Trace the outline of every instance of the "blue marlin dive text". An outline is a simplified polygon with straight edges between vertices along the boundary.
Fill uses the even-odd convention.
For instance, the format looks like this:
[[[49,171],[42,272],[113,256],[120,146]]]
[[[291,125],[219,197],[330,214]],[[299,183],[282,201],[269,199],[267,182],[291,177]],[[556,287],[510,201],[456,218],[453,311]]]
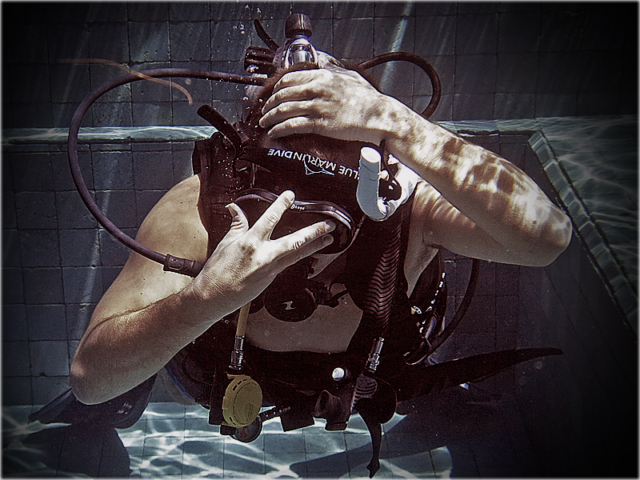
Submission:
[[[267,156],[277,156],[289,159],[297,160],[303,163],[307,175],[317,174],[320,173],[330,175],[336,175],[336,174],[357,180],[359,179],[359,173],[358,169],[354,169],[314,156],[310,154],[281,149],[269,148]]]

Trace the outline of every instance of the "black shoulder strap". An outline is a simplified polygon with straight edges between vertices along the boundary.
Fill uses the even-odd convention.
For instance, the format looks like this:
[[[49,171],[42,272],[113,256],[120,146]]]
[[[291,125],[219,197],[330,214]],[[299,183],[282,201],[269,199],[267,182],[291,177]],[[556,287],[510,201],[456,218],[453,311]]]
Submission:
[[[194,171],[200,177],[200,189],[198,206],[202,222],[209,235],[208,254],[210,255],[229,229],[231,217],[226,208],[238,195],[240,191],[247,189],[250,185],[250,177],[249,172],[240,172],[236,170],[234,161],[235,151],[234,147],[227,141],[223,135],[218,132],[208,139],[196,141],[192,159]]]
[[[363,315],[359,326],[351,341],[349,348],[349,352],[367,355],[376,339],[385,335],[391,319],[399,314],[400,310],[408,312],[410,308],[407,297],[407,283],[403,270],[404,258],[406,254],[413,195],[389,220],[382,222],[365,221],[354,243],[347,253],[347,264],[342,279],[356,305],[363,310]]]

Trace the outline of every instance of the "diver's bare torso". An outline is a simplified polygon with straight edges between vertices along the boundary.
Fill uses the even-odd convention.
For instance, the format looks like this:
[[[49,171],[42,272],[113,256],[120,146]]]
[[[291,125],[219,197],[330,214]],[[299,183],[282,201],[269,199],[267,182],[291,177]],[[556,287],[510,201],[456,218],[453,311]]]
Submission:
[[[264,349],[274,351],[307,351],[323,353],[338,353],[346,350],[361,318],[362,311],[356,307],[348,293],[341,298],[338,306],[333,308],[321,305],[308,319],[298,322],[285,322],[272,317],[264,308],[250,316],[247,328],[247,339],[253,344]],[[409,284],[409,295],[422,272],[426,268],[437,252],[433,247],[420,248],[419,242],[409,241],[404,272]],[[341,268],[333,269],[331,264],[313,280],[324,282],[328,287]],[[336,294],[344,290],[344,284],[334,284],[331,289],[332,293]],[[342,259],[338,257],[332,261],[337,264]]]
[[[246,336],[247,340],[256,346],[270,351],[310,351],[324,353],[335,353],[345,351],[359,323],[362,313],[353,303],[350,296],[346,295],[340,299],[340,305],[336,307],[319,306],[312,316],[300,322],[285,322],[274,318],[268,314],[264,308],[249,317]],[[193,225],[192,231],[194,236],[188,251],[174,253],[169,249],[169,245],[176,247],[179,243],[174,239],[163,246],[163,239],[173,235],[167,231],[168,219],[165,215],[160,226],[140,230],[143,236],[150,235],[146,231],[152,232],[154,247],[159,251],[204,261],[203,254],[206,249],[207,237],[197,210],[192,207],[197,201],[200,186],[199,177],[195,175],[177,185],[156,207],[170,217],[179,217],[182,225],[189,224]],[[409,241],[404,270],[411,292],[420,275],[436,254],[436,250],[423,244],[420,234],[410,231]],[[328,266],[314,279],[330,284],[337,272]],[[176,279],[176,289],[181,282],[185,285],[191,280],[187,277]],[[343,289],[343,285],[335,284],[332,289],[335,294]],[[149,268],[160,270],[162,268],[149,262]],[[171,273],[157,272],[162,276],[178,276]],[[175,205],[176,197],[181,199],[180,206]],[[153,210],[147,221],[153,222]],[[143,244],[151,239],[139,238]],[[339,257],[334,262],[341,261]]]

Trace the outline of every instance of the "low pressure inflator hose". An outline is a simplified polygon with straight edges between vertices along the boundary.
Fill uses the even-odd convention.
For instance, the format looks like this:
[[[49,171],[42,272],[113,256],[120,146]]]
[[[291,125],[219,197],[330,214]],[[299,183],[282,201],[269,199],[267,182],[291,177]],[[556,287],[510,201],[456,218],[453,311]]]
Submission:
[[[391,217],[395,212],[412,194],[420,178],[417,174],[407,167],[400,163],[395,179],[401,188],[401,196],[396,200],[386,200],[380,196],[380,181],[382,177],[381,166],[381,154],[375,149],[371,147],[363,147],[360,154],[359,169],[359,181],[356,194],[361,209],[368,217],[375,221],[384,221]]]
[[[244,341],[251,302],[241,307],[236,330],[235,343],[227,376],[229,381],[222,402],[222,411],[225,424],[230,427],[241,428],[249,425],[254,422],[259,414],[263,399],[261,387],[254,379],[242,373],[244,350]]]

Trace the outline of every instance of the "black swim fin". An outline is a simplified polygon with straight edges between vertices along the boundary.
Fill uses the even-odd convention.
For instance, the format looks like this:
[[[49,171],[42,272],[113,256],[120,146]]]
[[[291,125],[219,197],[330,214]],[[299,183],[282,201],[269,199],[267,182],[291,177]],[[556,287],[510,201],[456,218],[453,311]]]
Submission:
[[[29,417],[29,422],[38,421],[44,424],[59,423],[77,425],[85,425],[97,428],[128,428],[138,421],[148,404],[156,377],[155,375],[133,389],[113,399],[103,403],[92,405],[86,405],[79,401],[70,389],[53,400],[36,412],[32,413]]]

